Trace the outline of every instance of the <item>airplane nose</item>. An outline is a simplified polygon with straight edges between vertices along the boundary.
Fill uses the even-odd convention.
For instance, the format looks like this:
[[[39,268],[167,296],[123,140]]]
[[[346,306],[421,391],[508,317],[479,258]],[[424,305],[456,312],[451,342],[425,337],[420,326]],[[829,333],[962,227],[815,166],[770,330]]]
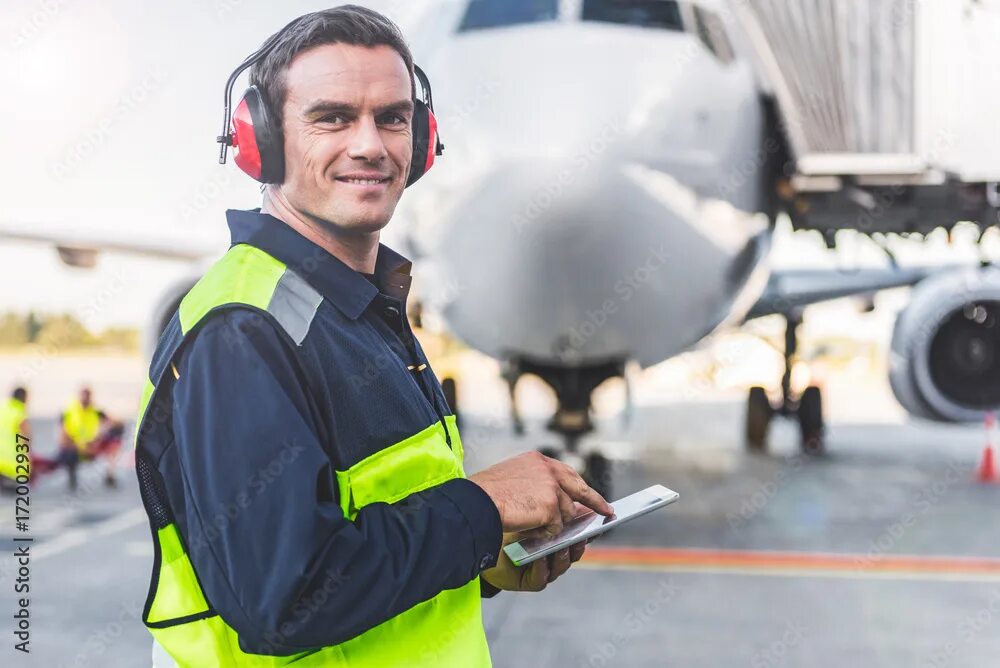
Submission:
[[[515,352],[566,363],[632,354],[643,363],[666,358],[716,325],[734,289],[727,268],[746,245],[750,230],[726,201],[702,210],[706,194],[718,186],[719,160],[729,160],[736,132],[753,128],[752,77],[716,63],[693,35],[662,30],[619,29],[578,24],[535,26],[510,31],[483,31],[450,39],[430,61],[429,74],[436,78],[434,93],[446,155],[433,175],[407,195],[411,240],[425,284],[436,288],[427,301],[465,342],[501,359]],[[703,106],[741,119],[740,123],[704,123]]]
[[[428,284],[444,290],[430,304],[448,320],[453,330],[476,348],[502,358],[512,352],[504,347],[517,340],[520,353],[572,363],[583,358],[613,358],[627,353],[631,342],[643,364],[672,352],[677,341],[695,341],[714,318],[717,305],[727,292],[725,269],[735,250],[703,234],[692,222],[690,204],[679,185],[668,193],[652,193],[630,170],[594,160],[569,170],[561,160],[537,160],[503,163],[467,192],[440,220],[436,246],[421,267]],[[690,286],[696,267],[700,285]],[[746,232],[740,232],[734,243],[744,243]]]

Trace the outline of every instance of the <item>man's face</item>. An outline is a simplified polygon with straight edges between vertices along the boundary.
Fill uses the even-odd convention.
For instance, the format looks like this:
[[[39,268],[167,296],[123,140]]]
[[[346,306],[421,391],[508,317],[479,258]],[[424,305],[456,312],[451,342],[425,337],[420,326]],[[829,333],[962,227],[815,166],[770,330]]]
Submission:
[[[286,97],[283,109],[284,152],[286,164],[285,179],[280,187],[288,202],[299,212],[334,226],[339,232],[370,233],[379,230],[387,224],[403,191],[409,171],[412,147],[411,122],[413,106],[410,75],[400,55],[390,47],[382,45],[371,48],[344,44],[316,46],[295,56],[285,75]],[[378,184],[358,183],[351,177],[366,177],[378,180]]]
[[[80,402],[83,407],[89,407],[91,400],[91,391],[88,389],[83,389],[80,393]]]

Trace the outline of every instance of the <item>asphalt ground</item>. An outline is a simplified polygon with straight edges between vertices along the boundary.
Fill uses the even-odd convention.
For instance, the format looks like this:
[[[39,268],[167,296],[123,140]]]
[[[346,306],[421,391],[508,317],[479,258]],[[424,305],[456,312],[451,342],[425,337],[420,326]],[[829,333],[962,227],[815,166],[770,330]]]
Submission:
[[[794,424],[774,423],[770,455],[746,455],[740,446],[741,402],[727,401],[672,402],[638,407],[628,428],[609,420],[584,446],[615,454],[615,497],[658,482],[681,492],[679,502],[620,528],[592,544],[585,559],[542,593],[504,593],[484,602],[484,617],[495,666],[991,666],[1000,664],[1000,545],[994,520],[1000,486],[981,485],[971,478],[985,437],[982,428],[929,425],[837,423],[830,426],[826,457],[797,455]],[[104,489],[100,464],[85,471],[76,495],[66,493],[64,473],[52,474],[31,491],[29,532],[16,532],[12,497],[0,497],[0,603],[2,614],[0,666],[149,666],[150,637],[139,621],[153,554],[132,471],[124,469],[118,489]],[[513,453],[557,442],[532,420],[526,437],[516,439],[502,417],[465,415],[462,431],[471,472]],[[13,536],[31,536],[30,655],[15,653],[11,622],[15,610]],[[54,421],[36,420],[36,442],[49,443]]]

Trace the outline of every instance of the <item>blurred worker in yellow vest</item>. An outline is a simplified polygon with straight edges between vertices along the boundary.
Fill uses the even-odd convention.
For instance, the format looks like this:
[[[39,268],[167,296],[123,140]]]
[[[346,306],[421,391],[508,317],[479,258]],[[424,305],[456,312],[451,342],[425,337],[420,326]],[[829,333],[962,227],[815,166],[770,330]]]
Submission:
[[[69,479],[69,488],[74,491],[77,487],[77,470],[80,461],[88,461],[102,454],[107,457],[106,485],[112,487],[116,485],[115,468],[124,430],[121,422],[112,418],[93,405],[91,388],[85,387],[81,389],[79,397],[71,402],[62,414],[61,422],[59,462],[67,468]]]
[[[10,398],[0,406],[0,464],[0,489],[11,489],[16,486],[15,481],[18,472],[17,467],[17,443],[24,443],[31,437],[30,428],[26,413],[27,395],[26,389],[18,386],[12,393]]]

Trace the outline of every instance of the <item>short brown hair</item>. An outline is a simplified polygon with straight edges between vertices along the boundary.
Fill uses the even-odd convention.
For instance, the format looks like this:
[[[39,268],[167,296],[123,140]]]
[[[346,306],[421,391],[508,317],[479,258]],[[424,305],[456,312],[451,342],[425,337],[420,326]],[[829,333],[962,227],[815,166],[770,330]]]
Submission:
[[[285,74],[291,62],[299,53],[316,46],[340,43],[370,47],[385,45],[394,49],[402,58],[409,73],[411,84],[411,98],[416,96],[412,54],[397,25],[385,16],[371,9],[355,5],[344,5],[304,15],[287,27],[265,56],[253,65],[250,71],[250,83],[259,88],[269,109],[274,115],[276,128],[281,129],[283,122],[283,106],[286,95]]]

